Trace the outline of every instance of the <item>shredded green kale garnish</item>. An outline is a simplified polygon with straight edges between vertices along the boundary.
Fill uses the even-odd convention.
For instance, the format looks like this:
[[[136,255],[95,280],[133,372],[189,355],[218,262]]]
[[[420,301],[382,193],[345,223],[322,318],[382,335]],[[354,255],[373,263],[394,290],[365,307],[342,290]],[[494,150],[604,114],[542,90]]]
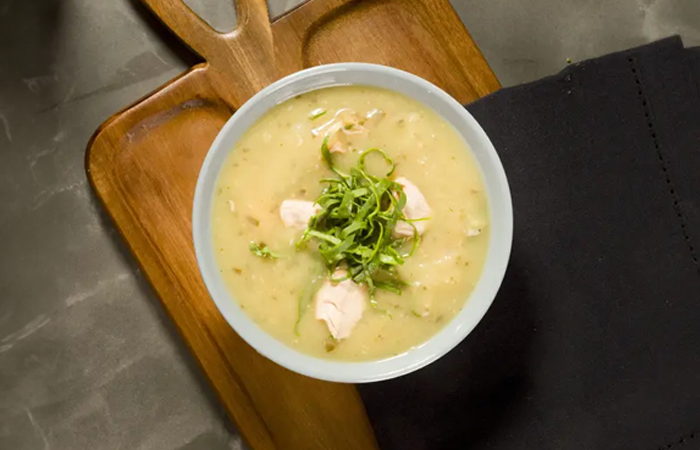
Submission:
[[[255,242],[251,242],[249,246],[250,251],[255,255],[263,258],[276,259],[280,258],[282,256],[272,251],[267,245],[263,244],[259,244]]]
[[[359,158],[356,165],[346,174],[334,165],[326,136],[321,147],[322,156],[328,166],[338,177],[320,180],[326,186],[315,202],[322,209],[311,219],[298,245],[302,246],[310,241],[315,242],[332,280],[338,282],[348,279],[368,286],[372,306],[377,306],[373,296],[378,288],[398,295],[407,284],[398,276],[397,267],[404,264],[405,258],[412,255],[418,244],[419,236],[415,227],[404,215],[403,210],[407,200],[402,186],[391,179],[397,165],[384,151],[374,148],[364,151]],[[408,239],[392,237],[392,231],[400,220],[412,225],[414,230],[412,247],[407,253],[403,251]],[[376,176],[368,172],[365,166],[367,157],[372,154],[382,157],[389,168],[384,176]],[[344,268],[346,275],[342,278],[334,280],[333,275],[337,268]]]
[[[320,274],[317,273],[311,280],[311,281],[301,292],[297,300],[297,319],[294,326],[294,331],[295,335],[299,336],[299,326],[305,312],[311,303],[313,297],[319,289],[319,285],[318,284],[321,280]]]

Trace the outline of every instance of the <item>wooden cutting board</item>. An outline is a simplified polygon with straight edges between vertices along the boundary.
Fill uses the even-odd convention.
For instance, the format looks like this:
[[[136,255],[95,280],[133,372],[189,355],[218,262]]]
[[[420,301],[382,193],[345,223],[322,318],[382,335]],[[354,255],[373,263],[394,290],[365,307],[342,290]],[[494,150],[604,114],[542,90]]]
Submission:
[[[359,395],[353,386],[323,382],[297,375],[267,360],[252,349],[228,326],[210,299],[198,272],[191,236],[191,209],[196,179],[203,159],[218,131],[238,107],[259,90],[282,76],[304,68],[325,63],[356,61],[379,63],[410,71],[437,84],[464,104],[500,88],[497,80],[447,0],[312,0],[270,23],[265,0],[237,0],[238,28],[227,34],[216,33],[180,0],[142,0],[161,20],[205,61],[103,124],[88,145],[86,164],[89,181],[120,231],[246,442],[255,450],[369,450],[378,448]]]

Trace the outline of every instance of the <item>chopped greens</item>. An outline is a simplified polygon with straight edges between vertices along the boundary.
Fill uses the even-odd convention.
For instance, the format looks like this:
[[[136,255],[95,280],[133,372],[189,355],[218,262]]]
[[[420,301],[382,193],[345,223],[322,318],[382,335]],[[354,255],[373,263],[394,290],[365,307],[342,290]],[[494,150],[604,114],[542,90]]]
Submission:
[[[302,318],[309,305],[310,305],[313,297],[319,289],[318,283],[322,280],[318,274],[313,277],[311,281],[303,290],[299,296],[297,302],[297,318],[294,327],[294,331],[295,335],[299,336],[299,326]]]
[[[377,307],[373,296],[378,288],[398,295],[407,284],[398,276],[397,267],[404,264],[405,258],[412,255],[419,241],[419,235],[414,225],[404,216],[403,209],[407,200],[402,186],[390,179],[397,167],[392,158],[380,149],[374,148],[364,151],[359,158],[356,165],[346,174],[334,165],[326,136],[321,147],[321,155],[328,166],[338,177],[320,180],[326,186],[315,202],[322,208],[310,221],[298,244],[299,248],[310,241],[315,242],[333,282],[338,282],[348,279],[368,286],[372,306]],[[399,220],[408,223],[414,228],[413,244],[409,252],[402,252],[408,241],[392,237],[392,232]],[[384,176],[371,175],[366,168],[366,160],[371,154],[381,157],[388,167]],[[347,274],[338,279],[332,277],[337,268],[344,268]]]
[[[282,256],[272,251],[268,246],[263,243],[259,244],[255,242],[251,242],[249,246],[250,251],[255,255],[263,258],[276,259],[280,258]]]
[[[309,114],[309,120],[314,120],[326,114],[328,112],[324,109],[322,108],[318,108],[314,110]]]
[[[332,337],[334,336],[328,336],[324,342],[325,347],[325,351],[329,353],[336,349],[339,343],[339,341],[334,338]]]

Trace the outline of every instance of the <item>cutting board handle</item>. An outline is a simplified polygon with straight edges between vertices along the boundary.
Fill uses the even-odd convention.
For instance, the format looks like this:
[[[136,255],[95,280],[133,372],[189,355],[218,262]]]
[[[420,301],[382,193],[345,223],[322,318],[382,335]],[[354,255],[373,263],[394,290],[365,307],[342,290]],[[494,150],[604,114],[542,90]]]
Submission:
[[[235,0],[239,25],[231,32],[221,33],[211,27],[181,0],[140,0],[189,47],[204,58],[211,67],[210,76],[213,85],[226,100],[235,107],[239,107],[242,102],[276,79],[275,61],[271,27],[266,0]]]
[[[205,58],[215,51],[221,36],[217,31],[212,28],[181,0],[141,0],[151,11],[155,15],[173,32],[187,45],[198,54]]]

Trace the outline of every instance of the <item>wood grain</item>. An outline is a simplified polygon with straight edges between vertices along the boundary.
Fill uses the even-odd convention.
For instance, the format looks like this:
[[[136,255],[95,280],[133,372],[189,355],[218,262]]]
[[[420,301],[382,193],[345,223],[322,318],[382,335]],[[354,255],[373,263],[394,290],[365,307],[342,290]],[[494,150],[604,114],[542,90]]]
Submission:
[[[376,441],[359,396],[353,386],[323,382],[292,373],[259,355],[228,326],[209,297],[199,275],[191,238],[191,209],[196,178],[205,155],[216,134],[233,112],[264,86],[285,75],[312,65],[344,61],[361,61],[385,64],[413,72],[439,85],[464,104],[499,88],[498,82],[447,0],[311,0],[270,24],[265,0],[238,0],[239,26],[231,33],[219,34],[194,14],[181,0],[142,0],[183,42],[207,60],[141,101],[112,117],[98,130],[88,146],[85,165],[91,183],[213,387],[250,447],[255,450],[377,450]]]

